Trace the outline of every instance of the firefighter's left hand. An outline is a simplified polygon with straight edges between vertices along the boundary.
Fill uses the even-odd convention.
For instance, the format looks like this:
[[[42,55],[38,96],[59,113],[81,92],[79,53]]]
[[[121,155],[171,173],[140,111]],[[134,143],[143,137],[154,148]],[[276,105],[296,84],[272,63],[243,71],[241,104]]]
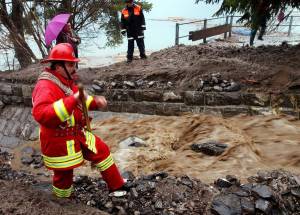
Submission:
[[[94,98],[96,103],[99,109],[100,108],[106,108],[107,104],[107,99],[106,101],[105,97],[101,96],[95,96]]]

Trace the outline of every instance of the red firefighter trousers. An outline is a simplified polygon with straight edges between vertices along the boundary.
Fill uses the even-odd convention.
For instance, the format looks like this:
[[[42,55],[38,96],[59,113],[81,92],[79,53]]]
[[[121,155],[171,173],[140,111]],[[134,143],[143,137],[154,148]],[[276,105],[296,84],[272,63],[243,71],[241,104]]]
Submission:
[[[94,164],[96,165],[103,161],[104,160],[109,156],[110,156],[110,151],[108,147],[102,140],[97,137],[96,138],[96,146],[98,153],[96,154],[89,150],[85,144],[81,144],[81,147],[84,159],[90,161]],[[123,186],[124,182],[123,178],[122,178],[116,165],[113,163],[110,167],[101,172],[102,177],[107,184],[110,191],[115,190]],[[53,182],[53,186],[55,187],[63,190],[68,189],[72,186],[73,182],[73,169],[69,170],[54,170]]]

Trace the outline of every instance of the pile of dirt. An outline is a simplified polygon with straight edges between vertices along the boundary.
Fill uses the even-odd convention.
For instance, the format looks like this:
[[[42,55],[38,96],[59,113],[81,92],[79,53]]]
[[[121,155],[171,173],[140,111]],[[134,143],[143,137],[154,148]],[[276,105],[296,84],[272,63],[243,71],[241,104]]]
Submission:
[[[123,62],[114,64],[106,67],[81,69],[78,72],[82,82],[89,84],[94,80],[114,81],[118,82],[143,80],[146,81],[157,81],[161,83],[173,82],[173,89],[194,90],[198,90],[200,80],[214,73],[220,74],[223,79],[230,80],[243,84],[243,90],[285,91],[290,87],[293,89],[299,89],[300,45],[292,46],[286,44],[281,46],[261,46],[256,48],[252,47],[243,47],[219,45],[202,45],[190,46],[180,45],[165,49],[152,53],[147,60],[135,60],[130,64]],[[15,82],[30,83],[34,83],[39,73],[43,67],[42,65],[33,65],[22,71],[1,73],[0,78]]]

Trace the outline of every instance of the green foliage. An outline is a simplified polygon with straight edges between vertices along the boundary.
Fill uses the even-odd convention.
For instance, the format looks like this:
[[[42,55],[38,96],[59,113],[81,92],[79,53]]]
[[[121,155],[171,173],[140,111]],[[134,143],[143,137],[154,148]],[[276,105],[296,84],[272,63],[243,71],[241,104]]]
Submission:
[[[244,21],[253,27],[258,25],[261,18],[261,16],[267,16],[267,19],[269,19],[276,16],[280,10],[286,10],[289,8],[300,8],[300,1],[298,0],[196,0],[196,3],[199,3],[201,1],[205,2],[207,4],[214,4],[222,2],[220,8],[216,11],[215,16],[228,15],[239,14],[243,15],[240,21]]]
[[[86,37],[90,36],[89,32],[91,28],[95,32],[105,32],[107,39],[107,46],[116,46],[122,43],[122,39],[119,28],[120,16],[120,11],[127,5],[121,0],[83,0],[85,1],[79,0],[75,1],[69,0],[59,0],[37,1],[23,1],[22,2],[24,10],[21,22],[25,28],[25,33],[33,36],[33,34],[40,34],[38,35],[34,35],[35,38],[44,38],[43,34],[48,22],[56,15],[60,13],[71,13],[72,15],[70,20],[74,30],[78,33],[83,34],[87,33]],[[139,0],[134,2],[141,5],[142,5],[144,11],[149,12],[153,5],[146,0]],[[39,41],[37,45],[45,50],[45,45],[43,41]],[[8,8],[11,7],[11,2],[7,2]]]

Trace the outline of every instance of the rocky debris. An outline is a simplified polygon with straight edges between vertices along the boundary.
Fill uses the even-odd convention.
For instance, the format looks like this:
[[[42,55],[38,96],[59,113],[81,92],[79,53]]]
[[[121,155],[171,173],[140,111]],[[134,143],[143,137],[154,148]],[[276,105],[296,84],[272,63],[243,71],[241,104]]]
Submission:
[[[218,92],[232,92],[241,90],[241,85],[231,80],[222,79],[221,74],[219,73],[213,73],[210,75],[206,75],[202,78],[200,78],[197,90],[205,92],[209,92],[213,91]]]
[[[92,91],[96,92],[97,93],[101,93],[105,91],[107,89],[149,89],[153,88],[160,89],[175,89],[173,82],[169,81],[155,81],[139,79],[137,80],[128,80],[124,81],[114,80],[110,82],[103,81],[99,80],[94,80],[92,85],[91,86]]]
[[[34,148],[30,147],[26,147],[21,150],[21,163],[25,165],[29,165],[33,168],[39,168],[43,167],[43,162],[42,158],[41,153],[35,150]]]
[[[13,155],[6,151],[2,150],[1,149],[0,147],[0,164],[4,162],[12,160],[14,157]]]
[[[166,102],[166,101],[173,102],[177,102],[182,100],[182,97],[180,95],[176,95],[174,92],[170,91],[171,92],[165,92],[163,95],[163,101]]]
[[[138,147],[147,147],[147,143],[146,145],[145,141],[138,137],[134,136],[131,136],[127,138],[119,143],[120,148]]]
[[[218,187],[221,193],[215,197],[212,203],[211,209],[214,214],[286,214],[300,214],[300,199],[297,192],[293,192],[293,188],[299,189],[299,185],[295,179],[297,177],[286,171],[282,170],[276,171],[261,171],[255,176],[248,178],[249,183],[242,185],[238,183],[230,185],[229,181],[223,187],[218,183]],[[222,180],[218,179],[217,181],[219,182]],[[221,183],[222,186],[225,183]]]
[[[124,86],[127,88],[135,88],[136,86],[136,84],[134,82],[130,81],[124,81],[123,83],[123,87]]]
[[[99,86],[95,84],[94,85],[93,83],[92,88],[94,91],[94,92],[99,93],[103,92],[105,90]]]
[[[209,203],[213,195],[212,189],[197,180],[193,180],[186,176],[176,178],[176,177],[169,176],[165,173],[156,173],[156,174],[145,176],[127,181],[130,183],[129,192],[114,192],[110,195],[103,181],[86,177],[78,177],[75,181],[75,192],[76,200],[98,208],[111,214],[192,214],[204,214],[207,210],[209,206]]]
[[[229,85],[224,80],[230,82],[231,79],[238,84],[243,83],[242,90],[247,90],[259,92],[264,91],[270,92],[279,91],[284,91],[288,85],[294,86],[293,82],[298,75],[298,69],[300,64],[297,58],[299,55],[299,46],[279,46],[241,47],[228,43],[214,43],[216,44],[198,45],[181,45],[168,48],[154,52],[149,56],[148,61],[137,61],[129,67],[127,63],[122,62],[107,66],[93,69],[87,68],[79,68],[78,73],[83,84],[88,84],[92,83],[99,86],[103,89],[112,88],[116,88],[123,89],[125,81],[135,82],[137,88],[165,89],[167,88],[187,91],[193,91],[198,88],[201,89],[203,85],[200,80],[207,81],[211,80],[211,74],[220,74],[222,78],[212,79],[213,83],[219,82],[214,89],[205,89],[207,90],[218,91],[222,89],[230,91],[235,89],[226,89],[225,85]],[[36,81],[39,74],[42,69],[43,65],[37,64],[28,67],[19,72],[4,72],[0,74],[0,79],[4,82],[22,83],[33,85]],[[4,91],[9,93],[14,90],[7,88],[4,84],[0,91]],[[247,80],[251,80],[248,85]],[[208,87],[212,87],[211,86],[204,84]],[[101,81],[97,81],[100,77]],[[168,82],[172,82],[171,86]]]
[[[201,152],[207,155],[213,156],[217,156],[222,154],[226,149],[228,146],[225,144],[214,141],[211,141],[207,142],[199,144],[193,144],[191,145],[191,149],[196,152]]]
[[[217,179],[214,184],[218,187],[223,188],[227,188],[232,186],[233,185],[229,180],[222,178]]]
[[[232,186],[232,185],[236,185],[238,186],[240,185],[240,181],[236,177],[231,175],[227,175],[226,178],[221,178],[217,179],[214,183],[215,186],[219,188],[228,188]],[[242,195],[244,194],[240,193],[238,194]]]
[[[156,81],[139,79],[132,81],[134,80],[121,81],[115,80],[111,82],[107,82],[98,80],[94,80],[91,88],[96,92],[100,93],[105,91],[105,89],[149,89],[153,88],[160,89],[177,89],[173,82],[169,81]],[[232,92],[241,90],[241,85],[235,81],[231,80],[222,79],[220,73],[209,75],[204,76],[204,78],[200,78],[199,81],[198,86],[190,90],[200,91],[207,92]]]
[[[299,176],[283,170],[276,170],[272,171],[261,171],[256,175],[248,178],[248,183],[241,185],[238,178],[232,175],[228,175],[222,179],[217,179],[213,186],[207,185],[198,180],[185,176],[174,177],[168,175],[165,171],[137,177],[131,172],[123,172],[123,177],[127,179],[125,186],[127,191],[109,192],[106,184],[102,179],[85,176],[76,176],[74,179],[74,195],[71,201],[99,209],[110,214],[212,214],[210,213],[223,215],[226,214],[284,214],[291,215],[300,213],[299,182]],[[12,170],[8,163],[11,158],[7,153],[0,153],[0,180],[15,182],[30,185],[34,188],[44,192],[49,189],[48,184],[46,187],[31,174],[24,172]],[[23,150],[30,153],[31,149]]]

